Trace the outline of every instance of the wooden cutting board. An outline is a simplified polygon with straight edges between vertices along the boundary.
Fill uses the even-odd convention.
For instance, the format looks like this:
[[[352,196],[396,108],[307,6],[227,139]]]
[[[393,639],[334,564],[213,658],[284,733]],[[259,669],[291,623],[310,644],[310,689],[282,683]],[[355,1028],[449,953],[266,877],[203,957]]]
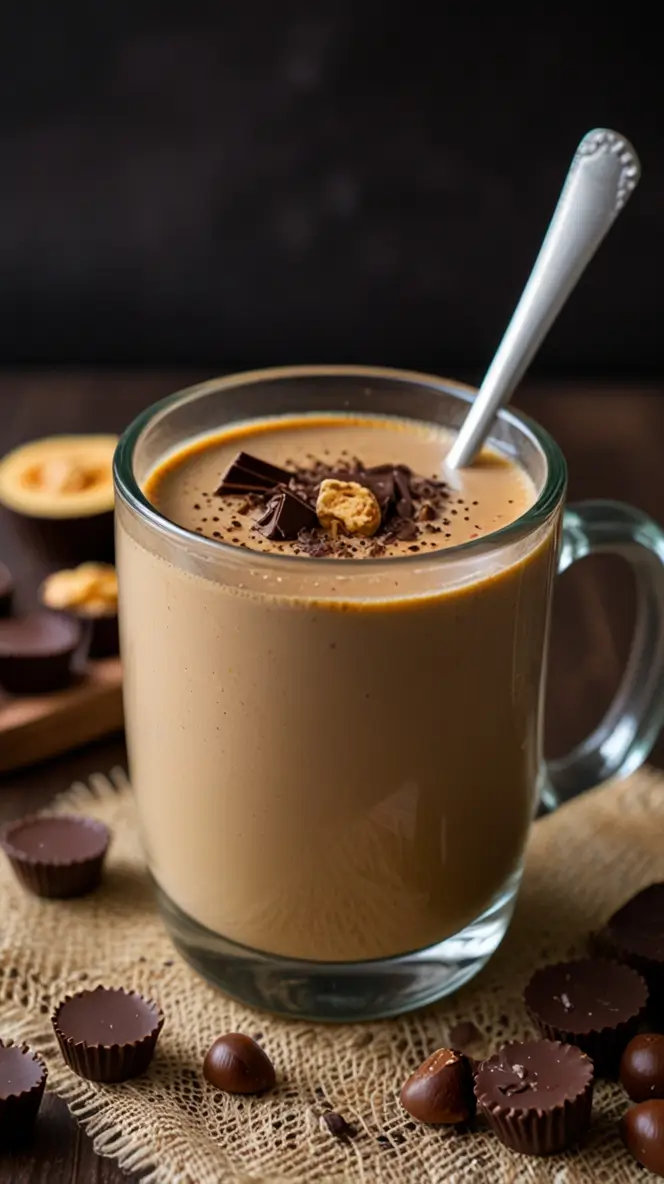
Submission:
[[[9,696],[0,690],[0,773],[40,761],[121,729],[123,725],[123,711],[121,685],[121,665],[119,657],[89,662],[84,674],[68,687],[56,692],[37,696]]]

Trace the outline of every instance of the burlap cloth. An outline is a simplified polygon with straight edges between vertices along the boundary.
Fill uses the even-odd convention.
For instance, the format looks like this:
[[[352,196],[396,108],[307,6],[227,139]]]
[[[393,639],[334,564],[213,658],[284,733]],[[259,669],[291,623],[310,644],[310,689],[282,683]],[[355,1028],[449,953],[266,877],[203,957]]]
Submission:
[[[599,1083],[590,1137],[580,1151],[542,1161],[512,1154],[484,1129],[466,1135],[412,1124],[397,1101],[399,1085],[424,1056],[447,1042],[451,1025],[471,1018],[484,1033],[484,1051],[532,1032],[521,1001],[522,987],[536,965],[583,951],[587,934],[627,897],[653,879],[664,879],[664,776],[644,769],[628,780],[591,792],[534,825],[526,874],[513,925],[499,953],[476,981],[453,998],[411,1016],[362,1025],[329,1026],[281,1021],[233,1002],[204,983],[175,955],[155,912],[137,838],[131,792],[121,771],[77,786],[58,800],[57,807],[82,811],[108,822],[114,836],[103,887],[94,895],[74,902],[42,902],[23,893],[2,860],[0,875],[0,1037],[26,1040],[46,1057],[50,1088],[61,1096],[94,1139],[97,1150],[156,1184],[220,1184],[227,1181],[343,1181],[385,1184],[480,1181],[489,1184],[554,1181],[558,1184],[640,1181],[645,1174],[621,1147],[616,1122],[627,1102],[619,1086]],[[135,988],[160,1000],[167,1019],[149,1075],[120,1086],[94,1086],[75,1077],[61,1061],[48,1019],[55,1003],[67,992],[96,983]],[[217,1092],[204,1083],[200,1065],[213,1038],[230,1029],[259,1036],[278,1070],[278,1088],[264,1098],[240,1098]],[[357,1138],[345,1144],[319,1128],[320,1115],[331,1106],[357,1126]]]

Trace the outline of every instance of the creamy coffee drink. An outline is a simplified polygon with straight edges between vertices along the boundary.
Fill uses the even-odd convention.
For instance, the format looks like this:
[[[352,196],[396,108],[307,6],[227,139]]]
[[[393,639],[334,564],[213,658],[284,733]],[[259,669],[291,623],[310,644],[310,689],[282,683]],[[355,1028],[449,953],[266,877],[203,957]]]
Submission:
[[[481,543],[529,511],[538,494],[524,469],[489,449],[451,485],[443,465],[452,437],[445,429],[405,419],[314,416],[253,421],[196,440],[159,463],[143,486],[155,510],[195,538],[209,540],[205,558],[190,561],[149,543],[140,522],[119,516],[118,553],[126,708],[132,776],[151,870],[169,899],[194,921],[233,942],[278,955],[328,962],[383,958],[431,946],[461,929],[488,907],[518,869],[534,807],[539,763],[539,718],[550,587],[556,560],[557,517],[493,549]]]

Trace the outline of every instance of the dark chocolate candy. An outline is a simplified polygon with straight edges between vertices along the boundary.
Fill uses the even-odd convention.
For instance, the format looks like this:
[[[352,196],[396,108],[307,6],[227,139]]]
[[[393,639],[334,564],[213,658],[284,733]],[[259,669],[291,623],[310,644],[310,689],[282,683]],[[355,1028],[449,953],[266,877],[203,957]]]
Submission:
[[[0,618],[10,615],[12,606],[14,586],[12,577],[10,572],[4,563],[0,562]]]
[[[311,530],[318,526],[318,520],[315,512],[309,504],[287,489],[280,489],[269,502],[263,514],[256,522],[256,527],[268,538],[274,540],[295,540],[301,530]]]
[[[34,1123],[42,1100],[47,1077],[47,1071],[41,1059],[25,1045],[17,1045],[0,1041],[0,1149],[21,1140],[28,1134]]]
[[[648,886],[625,903],[609,920],[603,930],[592,939],[595,948],[632,966],[644,977],[652,993],[654,1003],[664,990],[664,882],[657,882]]]
[[[229,1033],[218,1038],[209,1049],[204,1062],[203,1070],[206,1080],[216,1088],[230,1093],[245,1094],[263,1093],[275,1085],[276,1077],[274,1068],[267,1055],[257,1042],[250,1037],[240,1033]]]
[[[86,894],[98,886],[110,836],[108,828],[97,820],[77,815],[54,815],[23,818],[7,824],[0,833],[0,842],[11,864],[17,879],[30,891],[39,896],[54,898],[67,898]]]
[[[63,999],[51,1019],[63,1058],[73,1071],[85,1079],[102,1082],[120,1082],[137,1076],[147,1069],[153,1057],[158,1037],[164,1022],[164,1016],[157,1004],[132,991],[100,987]]]
[[[21,618],[10,618],[0,621],[0,683],[8,691],[16,694],[29,693],[35,694],[48,692],[62,688],[70,680],[73,657],[81,641],[81,627],[76,621],[59,613],[47,611],[40,611]]]
[[[281,484],[287,485],[292,475],[288,471],[257,458],[245,452],[240,452],[236,457],[223,477],[220,485],[215,492],[216,496],[232,495],[270,490]]]
[[[573,1045],[546,1040],[509,1043],[478,1067],[475,1078],[475,1091],[478,1103],[487,1121],[502,1142],[513,1150],[532,1155],[546,1155],[563,1151],[581,1139],[588,1127],[591,1114],[594,1076],[592,1060]]]
[[[624,1115],[621,1124],[621,1132],[624,1144],[632,1156],[645,1168],[656,1175],[664,1178],[664,1100],[655,1099],[635,1105]]]
[[[620,1065],[620,1081],[628,1095],[634,1102],[640,1102],[655,1098],[664,1099],[664,1035],[655,1033],[644,1033],[635,1036],[624,1050]]]
[[[581,959],[547,966],[536,971],[525,989],[524,1000],[530,1014],[544,1035],[553,1040],[559,1040],[579,1046],[592,1058],[597,1076],[617,1076],[621,1054],[636,1031],[648,999],[648,992],[645,982],[635,970],[614,961],[598,959]]]
[[[473,1074],[468,1060],[463,1054],[450,1049],[442,1048],[437,1050],[426,1059],[405,1082],[400,1091],[400,1101],[405,1110],[419,1121],[428,1124],[446,1124],[451,1125],[465,1122],[475,1113],[476,1103],[473,1091]]]

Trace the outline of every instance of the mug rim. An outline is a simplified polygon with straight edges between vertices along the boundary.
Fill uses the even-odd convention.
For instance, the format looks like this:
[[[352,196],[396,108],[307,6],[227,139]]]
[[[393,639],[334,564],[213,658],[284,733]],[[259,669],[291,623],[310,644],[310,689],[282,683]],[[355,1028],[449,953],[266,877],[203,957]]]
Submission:
[[[477,388],[452,378],[399,368],[355,365],[297,365],[254,369],[232,373],[183,388],[153,403],[132,420],[120,437],[113,459],[113,473],[116,493],[134,513],[161,533],[206,555],[271,567],[302,563],[299,556],[245,550],[225,542],[196,534],[168,519],[148,500],[135,477],[133,466],[134,451],[143,431],[158,417],[167,415],[171,409],[214,393],[263,382],[311,377],[390,378],[425,386],[469,404],[477,393]],[[363,570],[394,569],[394,564],[415,566],[451,562],[472,553],[478,556],[533,533],[548,520],[563,500],[567,484],[567,465],[562,451],[552,436],[533,419],[511,408],[501,408],[496,416],[518,428],[521,434],[531,438],[544,456],[547,467],[546,479],[534,504],[510,523],[489,534],[429,553],[362,559]],[[307,569],[329,567],[329,559],[307,558]]]

